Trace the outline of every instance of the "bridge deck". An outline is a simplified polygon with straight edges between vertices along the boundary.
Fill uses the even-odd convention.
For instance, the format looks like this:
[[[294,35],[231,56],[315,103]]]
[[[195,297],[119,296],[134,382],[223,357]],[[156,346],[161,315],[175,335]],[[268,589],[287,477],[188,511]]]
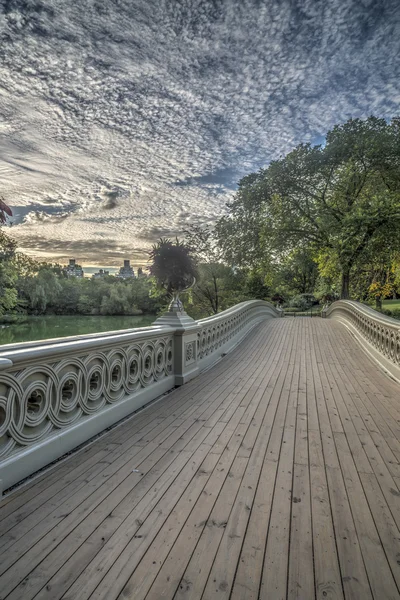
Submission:
[[[0,510],[0,597],[14,600],[45,599],[190,599],[341,599],[399,599],[400,571],[400,387],[380,372],[361,350],[342,324],[320,319],[278,319],[265,323],[217,366],[128,421],[85,449],[3,500]]]

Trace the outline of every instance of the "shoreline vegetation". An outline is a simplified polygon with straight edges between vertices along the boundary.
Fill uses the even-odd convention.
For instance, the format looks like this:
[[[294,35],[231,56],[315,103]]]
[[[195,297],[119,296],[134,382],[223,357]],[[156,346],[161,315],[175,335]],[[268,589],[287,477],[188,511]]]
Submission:
[[[56,313],[34,314],[23,313],[7,314],[0,316],[0,326],[15,325],[26,323],[33,319],[39,319],[44,316],[53,317],[102,317],[144,317],[142,318],[150,317],[155,320],[160,313],[145,313],[139,311],[130,313],[109,315],[76,313],[66,313],[61,315]],[[381,309],[377,308],[372,302],[361,302],[364,304],[386,315],[400,320],[400,299],[395,299],[391,300],[383,300]],[[316,315],[322,312],[323,304],[318,303],[306,309],[289,306],[284,303],[283,306],[286,314],[301,313],[307,314],[311,312]]]

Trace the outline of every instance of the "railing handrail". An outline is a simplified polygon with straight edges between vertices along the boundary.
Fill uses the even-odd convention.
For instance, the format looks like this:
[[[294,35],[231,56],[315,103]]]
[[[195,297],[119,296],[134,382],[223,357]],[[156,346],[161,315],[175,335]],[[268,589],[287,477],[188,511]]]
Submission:
[[[6,359],[11,360],[14,365],[31,359],[44,358],[54,355],[74,353],[78,351],[83,354],[86,351],[123,342],[136,341],[174,333],[176,328],[170,327],[151,326],[144,328],[136,328],[77,336],[70,336],[62,338],[55,338],[48,340],[43,340],[36,342],[27,342],[15,344],[8,344],[0,347],[0,359]]]
[[[137,331],[147,332],[152,331],[156,328],[158,329],[161,327],[157,325],[149,325],[145,327],[141,327],[111,330],[107,331],[86,334],[82,334],[67,336],[62,336],[53,338],[49,338],[41,340],[35,340],[31,341],[6,344],[0,345],[0,357],[4,352],[21,348],[35,347],[52,345],[64,342],[70,342],[91,339],[97,339],[109,337],[122,333],[134,333]]]
[[[282,312],[282,309],[278,309],[271,303],[267,301],[261,300],[250,300],[248,301],[244,301],[236,305],[209,317],[204,318],[197,321],[198,325],[208,325],[214,322],[216,322],[230,316],[234,316],[236,314],[240,312],[245,308],[250,308],[258,306],[263,307],[267,307],[271,309],[277,315],[275,316],[280,316]]]
[[[337,319],[345,324],[352,332],[363,348],[391,377],[400,382],[400,324],[397,320],[381,314],[373,309],[358,302],[349,300],[340,300],[333,303],[324,310],[324,316]]]
[[[376,310],[369,306],[357,301],[351,300],[337,300],[330,304],[324,312],[328,316],[333,310],[341,307],[354,310],[362,315],[364,315],[384,324],[393,326],[399,330],[400,330],[400,324],[399,320],[395,319]]]

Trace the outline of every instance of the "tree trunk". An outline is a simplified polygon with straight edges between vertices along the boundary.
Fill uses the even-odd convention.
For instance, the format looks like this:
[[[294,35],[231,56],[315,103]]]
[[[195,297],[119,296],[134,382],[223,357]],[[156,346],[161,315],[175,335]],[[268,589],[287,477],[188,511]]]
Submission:
[[[340,298],[343,299],[349,299],[350,297],[349,293],[350,275],[350,269],[347,269],[342,271],[341,289],[341,293]]]
[[[376,297],[375,300],[375,305],[377,310],[382,310],[382,297]]]
[[[215,301],[215,314],[217,314],[219,309],[219,302],[218,289],[216,276],[214,274],[213,279],[214,283]]]

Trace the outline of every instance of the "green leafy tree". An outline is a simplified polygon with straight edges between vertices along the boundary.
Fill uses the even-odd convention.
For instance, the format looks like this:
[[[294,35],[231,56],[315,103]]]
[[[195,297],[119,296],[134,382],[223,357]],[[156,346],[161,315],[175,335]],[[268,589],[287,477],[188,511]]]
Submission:
[[[84,294],[80,295],[77,307],[79,313],[88,315],[92,314],[96,314],[97,310],[96,311],[96,306],[94,300],[88,294],[82,293]]]
[[[205,316],[217,313],[228,308],[236,303],[248,298],[249,291],[246,287],[247,282],[243,271],[227,265],[222,259],[222,255],[215,232],[211,227],[192,225],[185,231],[185,242],[189,247],[198,264],[199,277],[194,288],[190,292],[193,302],[197,307],[196,317]],[[195,312],[192,308],[191,315]]]
[[[0,316],[4,315],[5,313],[14,309],[17,304],[17,291],[15,286],[17,278],[17,274],[13,264],[13,253],[15,245],[12,241],[0,232]]]
[[[276,270],[275,284],[280,283],[288,295],[297,294],[312,294],[314,291],[319,274],[317,264],[313,257],[311,250],[307,247],[298,247],[282,259]]]
[[[82,285],[81,280],[73,278],[60,278],[59,282],[61,285],[61,289],[54,312],[58,314],[75,314],[79,312],[78,308]]]
[[[15,285],[17,278],[17,274],[14,263],[16,251],[16,243],[4,233],[4,231],[0,230],[0,317],[17,306],[17,291]],[[12,212],[10,208],[6,203],[4,198],[0,197],[0,225],[5,224],[8,216],[12,216]]]
[[[199,316],[216,314],[225,308],[227,291],[227,283],[232,275],[231,269],[220,263],[203,263],[198,266],[199,278],[191,293],[193,301],[200,311]]]
[[[259,299],[264,300],[268,299],[271,295],[271,286],[268,280],[269,279],[267,275],[261,271],[253,270],[248,273],[246,280],[245,289],[246,293],[250,299]]]
[[[299,244],[308,246],[316,258],[322,271],[330,265],[337,267],[341,278],[341,298],[349,297],[351,275],[364,258],[370,246],[378,239],[383,243],[392,236],[398,236],[400,221],[400,119],[394,118],[389,124],[383,119],[372,117],[365,120],[355,119],[335,127],[327,134],[325,146],[300,145],[284,158],[274,161],[265,169],[242,180],[234,202],[229,205],[229,214],[218,223],[218,231],[220,242],[228,258],[235,256],[248,263],[260,256],[273,254],[277,256],[294,250]]]
[[[184,233],[185,237],[185,243],[187,244],[199,265],[199,276],[195,288],[191,292],[191,296],[196,302],[200,311],[199,316],[213,314],[217,314],[221,308],[221,299],[225,278],[230,275],[230,271],[225,265],[220,262],[220,258],[221,252],[216,242],[213,230],[208,226],[191,225]]]

